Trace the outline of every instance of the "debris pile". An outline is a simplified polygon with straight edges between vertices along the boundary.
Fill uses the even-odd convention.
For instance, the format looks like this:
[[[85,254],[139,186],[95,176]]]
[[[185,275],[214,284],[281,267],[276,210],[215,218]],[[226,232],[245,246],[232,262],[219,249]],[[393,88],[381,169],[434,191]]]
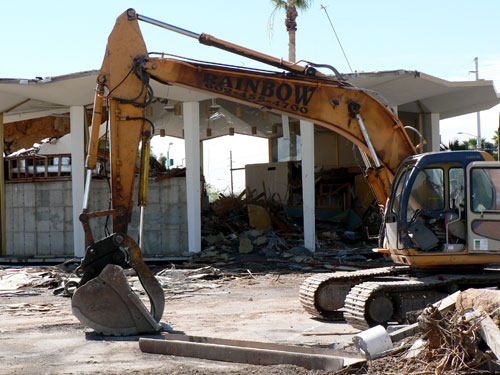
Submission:
[[[351,369],[349,373],[386,374],[433,374],[437,375],[475,373],[491,374],[499,371],[500,367],[499,357],[500,353],[500,291],[484,289],[470,289],[458,295],[455,310],[444,313],[436,306],[428,306],[420,315],[418,319],[419,334],[404,340],[400,346],[390,351],[385,357],[369,362],[362,371]]]
[[[243,191],[239,196],[219,194],[218,199],[211,203],[203,211],[202,234],[224,233],[222,234],[237,233],[253,228],[259,229],[263,231],[270,231],[272,228],[275,232],[292,235],[301,233],[300,227],[293,222],[285,210],[283,205],[277,201],[265,198],[264,193],[254,196]]]
[[[59,293],[63,291],[59,289],[64,288],[64,284],[69,280],[69,275],[64,269],[55,267],[38,267],[32,268],[10,267],[12,268],[0,269],[0,297],[27,295],[37,295],[42,294],[42,288],[60,290]]]
[[[339,212],[318,211],[317,216],[317,238],[316,249],[314,253],[303,247],[303,234],[301,210],[285,206],[279,202],[271,199],[266,199],[264,193],[257,195],[242,193],[237,196],[219,194],[219,198],[205,207],[202,216],[202,251],[193,258],[192,263],[210,263],[220,266],[238,262],[303,264],[307,267],[332,269],[333,265],[345,265],[363,263],[365,267],[374,259],[380,259],[383,263],[387,262],[381,256],[372,252],[373,245],[362,231],[347,230],[346,227],[359,227],[362,221],[353,211]]]

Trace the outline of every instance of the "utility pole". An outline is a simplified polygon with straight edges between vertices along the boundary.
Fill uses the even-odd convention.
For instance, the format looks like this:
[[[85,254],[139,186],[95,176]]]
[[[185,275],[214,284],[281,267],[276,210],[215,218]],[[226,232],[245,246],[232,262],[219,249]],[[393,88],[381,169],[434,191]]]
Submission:
[[[230,179],[231,195],[234,195],[233,184],[233,165],[232,154],[232,150],[230,150]]]
[[[476,149],[479,150],[481,149],[481,130],[480,117],[480,113],[478,110],[477,115],[477,136]],[[475,75],[476,81],[480,80],[479,79],[478,59],[478,57],[476,57],[474,58],[475,66],[475,71],[471,71],[476,74]]]

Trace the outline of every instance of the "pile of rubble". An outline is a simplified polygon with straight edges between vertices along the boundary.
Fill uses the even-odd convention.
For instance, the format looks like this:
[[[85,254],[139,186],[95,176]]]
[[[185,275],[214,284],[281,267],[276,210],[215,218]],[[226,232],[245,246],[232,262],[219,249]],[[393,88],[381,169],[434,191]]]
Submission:
[[[21,267],[17,266],[4,268],[0,266],[0,297],[24,296],[29,295],[37,295],[42,294],[42,289],[54,289],[56,295],[64,292],[64,285],[75,275],[70,273],[66,267],[66,263],[61,265],[53,267]]]
[[[343,373],[360,374],[396,374],[400,375],[415,374],[431,374],[435,375],[456,374],[485,374],[500,373],[500,291],[487,289],[470,289],[463,292],[458,292],[448,298],[442,307],[439,303],[427,307],[418,318],[418,322],[397,332],[390,333],[387,337],[393,341],[394,347],[386,351],[378,352],[372,348],[370,353],[370,343],[363,341],[360,337],[373,337],[368,331],[380,330],[381,326],[370,329],[354,338],[357,348],[365,352],[369,360],[362,369],[349,369]],[[413,334],[401,340],[405,331]],[[375,338],[379,341],[386,339],[381,335]],[[454,302],[449,304],[450,298]]]
[[[288,268],[297,269],[300,264],[301,268],[310,269],[319,267],[330,269],[336,265],[357,265],[372,266],[368,263],[376,259],[385,264],[386,260],[371,251],[374,245],[362,230],[354,231],[345,228],[354,222],[362,221],[351,212],[347,212],[335,221],[317,221],[316,248],[314,254],[303,246],[303,238],[302,217],[294,218],[288,208],[276,201],[264,199],[262,195],[245,197],[243,193],[238,196],[225,196],[221,194],[218,199],[205,207],[202,216],[202,251],[193,258],[193,263],[209,263],[218,266],[246,262],[274,264],[286,264]]]

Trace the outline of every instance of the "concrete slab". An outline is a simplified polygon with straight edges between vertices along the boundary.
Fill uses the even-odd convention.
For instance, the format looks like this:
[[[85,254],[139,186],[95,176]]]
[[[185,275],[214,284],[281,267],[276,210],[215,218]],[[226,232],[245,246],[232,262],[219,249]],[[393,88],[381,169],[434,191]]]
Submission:
[[[238,345],[242,341],[236,340],[224,340],[225,344],[219,343],[215,344],[210,342],[194,342],[183,340],[164,340],[156,339],[142,338],[138,341],[142,352],[215,360],[227,362],[245,363],[269,366],[269,365],[290,364],[314,370],[337,371],[343,367],[344,363],[343,358],[320,354],[313,354],[305,352],[286,350],[284,346],[280,346],[281,350],[265,348],[258,346]]]

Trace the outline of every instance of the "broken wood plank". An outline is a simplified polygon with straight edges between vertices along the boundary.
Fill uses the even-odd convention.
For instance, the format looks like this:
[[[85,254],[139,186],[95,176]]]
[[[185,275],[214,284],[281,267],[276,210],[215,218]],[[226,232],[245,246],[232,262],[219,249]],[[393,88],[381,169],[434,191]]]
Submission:
[[[489,315],[485,315],[484,319],[481,320],[480,325],[480,334],[483,339],[495,355],[497,359],[500,359],[500,330],[494,322]]]

